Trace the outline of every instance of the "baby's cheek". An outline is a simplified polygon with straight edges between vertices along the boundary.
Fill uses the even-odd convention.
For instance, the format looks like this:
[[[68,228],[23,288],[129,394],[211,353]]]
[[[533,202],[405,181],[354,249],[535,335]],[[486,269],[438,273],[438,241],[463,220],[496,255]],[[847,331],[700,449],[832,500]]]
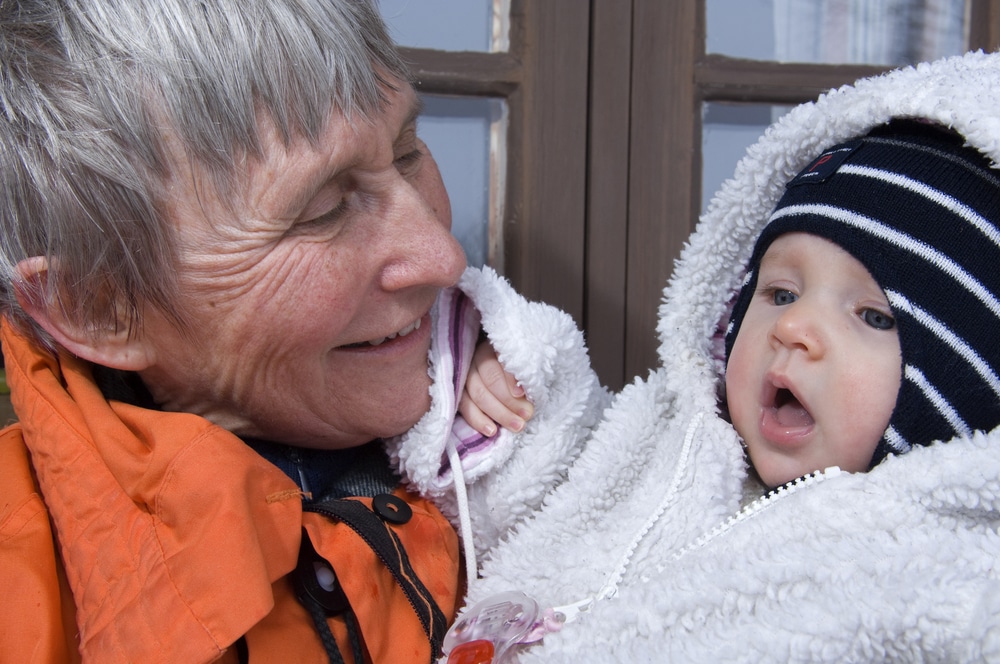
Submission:
[[[736,353],[738,348],[734,347],[726,372],[723,393],[725,401],[724,408],[728,412],[729,418],[739,434],[743,437],[743,432],[748,424],[747,419],[751,416],[752,406],[749,402],[748,395],[752,393],[749,383],[749,369],[742,364],[742,353]]]

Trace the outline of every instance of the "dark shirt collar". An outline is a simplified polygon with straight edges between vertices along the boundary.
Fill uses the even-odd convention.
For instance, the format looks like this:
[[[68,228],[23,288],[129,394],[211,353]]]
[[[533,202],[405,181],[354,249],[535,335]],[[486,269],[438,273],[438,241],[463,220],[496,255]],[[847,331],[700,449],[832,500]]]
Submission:
[[[362,446],[340,450],[321,450],[304,448],[252,438],[243,438],[244,442],[259,454],[280,469],[297,484],[309,500],[317,501],[352,496],[372,496],[382,493],[391,493],[399,483],[400,477],[392,471],[382,440],[375,440]],[[161,410],[137,373],[116,370],[94,364],[95,381],[105,398],[153,410]]]

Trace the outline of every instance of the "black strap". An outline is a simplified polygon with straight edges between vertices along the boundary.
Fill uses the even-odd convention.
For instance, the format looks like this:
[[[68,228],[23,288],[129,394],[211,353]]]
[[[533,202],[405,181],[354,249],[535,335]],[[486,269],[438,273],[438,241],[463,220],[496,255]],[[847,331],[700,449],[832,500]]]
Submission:
[[[346,664],[327,621],[330,616],[343,616],[350,640],[355,664],[363,663],[363,655],[352,610],[338,579],[330,564],[317,553],[308,535],[307,530],[303,527],[297,567],[293,575],[296,594],[300,602],[308,611],[327,654],[330,664]],[[324,568],[324,583],[320,582],[318,574]]]
[[[327,621],[328,611],[312,597],[300,595],[300,600],[310,615],[313,621],[329,659],[330,664],[346,664]],[[361,664],[365,661],[358,633],[358,628],[356,620],[352,611],[348,610],[341,614],[344,618],[352,650],[354,664]]]
[[[329,659],[330,664],[345,664],[345,660],[340,652],[339,647],[327,621],[327,612],[316,601],[309,597],[304,597],[300,596],[300,600],[312,619],[315,627]],[[363,661],[355,656],[355,664],[357,664]]]
[[[249,654],[247,642],[245,636],[243,636],[234,643],[234,648],[237,655],[238,663],[241,664],[249,664]]]
[[[342,499],[302,505],[304,510],[321,514],[331,519],[342,522],[350,527],[365,541],[391,573],[416,613],[431,646],[430,662],[434,662],[442,655],[441,648],[447,627],[447,620],[428,589],[423,584],[412,567],[402,543],[389,525],[360,501],[347,499]]]

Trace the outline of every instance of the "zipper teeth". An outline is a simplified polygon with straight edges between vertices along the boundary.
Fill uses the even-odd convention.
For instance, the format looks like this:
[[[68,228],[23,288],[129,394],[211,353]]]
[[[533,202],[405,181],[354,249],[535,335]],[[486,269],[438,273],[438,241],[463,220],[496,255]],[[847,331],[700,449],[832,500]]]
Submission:
[[[685,437],[672,480],[660,503],[633,538],[624,552],[614,570],[605,582],[603,586],[594,598],[598,600],[614,596],[617,592],[619,584],[624,576],[639,545],[661,517],[669,504],[673,502],[679,490],[680,481],[686,467],[695,434],[704,416],[704,412],[699,412],[689,423]]]
[[[341,522],[349,526],[355,534],[362,538],[371,550],[393,577],[397,577],[389,561],[382,553],[373,538],[353,521],[349,519],[345,519],[343,515],[324,507],[322,503],[304,506],[304,510],[320,514],[332,520]],[[420,611],[427,605],[419,605],[416,599],[401,584],[397,579],[405,597],[414,611],[429,637],[434,630],[433,615],[424,616]],[[401,553],[405,554],[405,549],[400,548]],[[421,596],[421,600],[428,599]],[[432,652],[434,647],[432,642]],[[419,578],[415,579],[420,582]]]
[[[752,518],[775,504],[780,499],[826,480],[838,476],[841,471],[839,467],[833,466],[824,470],[807,474],[768,492],[765,496],[760,497],[731,516],[725,521],[717,525],[710,531],[700,536],[696,541],[676,552],[671,559],[675,562],[694,550],[701,548],[713,540],[723,535],[744,521]]]

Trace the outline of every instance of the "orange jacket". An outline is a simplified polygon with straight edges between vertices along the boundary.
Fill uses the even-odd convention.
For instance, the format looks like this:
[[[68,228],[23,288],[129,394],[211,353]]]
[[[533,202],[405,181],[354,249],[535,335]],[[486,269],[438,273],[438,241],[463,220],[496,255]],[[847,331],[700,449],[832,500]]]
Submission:
[[[303,526],[320,555],[332,564],[355,613],[370,662],[431,662],[431,644],[411,603],[371,549],[346,525],[303,510],[300,492],[294,482],[233,435],[192,414],[156,412],[105,399],[94,383],[89,365],[64,353],[57,358],[37,348],[3,323],[2,341],[12,398],[20,421],[0,432],[0,658],[0,662],[179,662],[236,661],[234,642],[244,636],[251,662],[328,662],[312,620],[296,599],[289,574],[295,570]],[[392,529],[404,546],[413,567],[449,623],[454,618],[459,584],[459,558],[456,533],[436,508],[425,500],[399,489],[395,492],[413,507],[413,519]],[[352,661],[341,618],[329,619],[346,662]]]

